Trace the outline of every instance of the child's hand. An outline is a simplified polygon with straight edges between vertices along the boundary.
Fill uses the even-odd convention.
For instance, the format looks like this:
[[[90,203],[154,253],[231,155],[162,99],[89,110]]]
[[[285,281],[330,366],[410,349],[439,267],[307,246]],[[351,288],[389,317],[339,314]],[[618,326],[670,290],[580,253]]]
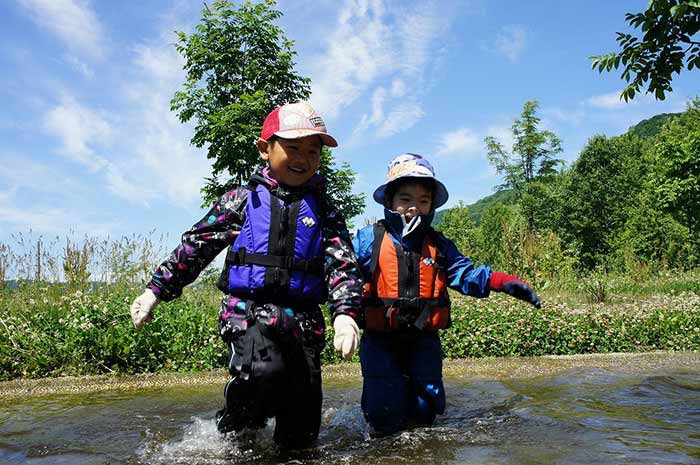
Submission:
[[[335,333],[334,338],[334,347],[336,351],[340,352],[345,360],[350,360],[352,357],[357,347],[359,339],[359,328],[351,316],[341,315],[336,316],[333,324]]]
[[[144,293],[135,299],[130,308],[131,315],[134,326],[139,329],[145,324],[153,319],[152,310],[161,300],[154,294],[152,290],[147,289]]]
[[[489,288],[494,291],[503,292],[521,300],[528,302],[537,308],[541,308],[541,300],[530,286],[518,278],[514,276],[498,272],[493,272],[489,280]]]

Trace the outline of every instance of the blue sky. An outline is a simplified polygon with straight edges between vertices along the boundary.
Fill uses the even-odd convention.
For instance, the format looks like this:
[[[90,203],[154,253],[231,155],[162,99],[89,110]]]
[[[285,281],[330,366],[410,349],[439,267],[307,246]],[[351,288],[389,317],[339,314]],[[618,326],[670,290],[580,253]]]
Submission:
[[[348,161],[359,176],[354,190],[368,194],[366,217],[381,216],[381,208],[371,200],[371,193],[382,181],[389,158],[406,150],[427,155],[451,193],[448,207],[461,200],[469,204],[493,192],[500,180],[487,161],[483,138],[492,135],[509,144],[510,127],[526,100],[538,99],[543,127],[555,132],[563,141],[563,159],[574,160],[588,138],[596,134],[617,135],[642,119],[663,112],[681,111],[688,100],[697,95],[697,72],[687,72],[674,80],[674,92],[662,103],[644,95],[627,105],[617,99],[623,83],[616,72],[602,75],[590,70],[589,55],[616,50],[615,31],[626,30],[624,12],[644,9],[647,1],[503,1],[283,0],[277,5],[284,15],[279,24],[296,43],[298,72],[312,79],[312,101],[341,145],[334,152],[338,161]],[[11,235],[29,232],[46,237],[117,237],[154,231],[168,235],[171,249],[181,234],[204,214],[198,192],[211,168],[203,150],[189,146],[193,125],[182,125],[169,110],[169,100],[183,82],[182,61],[173,48],[175,30],[191,31],[199,18],[200,1],[12,0],[0,2],[0,242],[11,242]]]

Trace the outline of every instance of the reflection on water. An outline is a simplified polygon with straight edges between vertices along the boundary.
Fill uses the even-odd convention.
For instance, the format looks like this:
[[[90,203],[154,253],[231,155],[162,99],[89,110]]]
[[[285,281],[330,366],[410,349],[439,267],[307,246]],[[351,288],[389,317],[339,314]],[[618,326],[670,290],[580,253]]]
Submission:
[[[611,368],[580,367],[550,375],[518,379],[475,379],[462,375],[447,376],[448,403],[446,414],[440,417],[433,428],[420,428],[387,438],[369,439],[359,406],[360,378],[349,384],[326,383],[322,431],[317,447],[302,451],[280,452],[272,442],[272,421],[264,431],[225,438],[216,431],[213,416],[221,400],[221,386],[190,386],[134,392],[111,392],[45,396],[0,404],[0,464],[225,464],[238,463],[349,464],[641,464],[700,464],[700,366],[668,362],[679,355],[668,354],[662,369],[618,370]]]

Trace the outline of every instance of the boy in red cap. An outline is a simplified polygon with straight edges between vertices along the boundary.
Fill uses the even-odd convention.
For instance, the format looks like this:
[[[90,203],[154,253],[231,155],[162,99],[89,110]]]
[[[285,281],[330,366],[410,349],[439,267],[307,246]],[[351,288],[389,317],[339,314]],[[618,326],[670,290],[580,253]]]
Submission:
[[[541,301],[530,286],[514,276],[492,271],[490,267],[483,265],[477,267],[457,250],[453,242],[430,227],[435,210],[447,201],[448,194],[444,185],[436,179],[432,165],[420,155],[402,153],[390,162],[386,183],[375,190],[373,199],[385,207],[384,219],[359,231],[353,242],[359,264],[366,283],[363,299],[364,332],[360,344],[360,358],[363,377],[362,410],[371,428],[370,435],[380,436],[397,432],[411,425],[431,425],[437,414],[443,413],[445,406],[445,394],[442,378],[442,354],[437,330],[446,328],[450,322],[450,305],[447,287],[475,297],[487,297],[490,291],[501,291],[539,307]],[[335,319],[336,337],[333,344],[351,358],[359,330],[354,319],[339,314]]]
[[[344,218],[326,199],[323,177],[317,174],[323,144],[334,148],[338,144],[327,131],[322,118],[304,102],[285,105],[272,111],[265,120],[257,145],[261,158],[269,162],[247,184],[224,194],[204,217],[182,236],[182,242],[156,270],[146,290],[131,306],[132,320],[138,329],[152,318],[152,310],[161,300],[169,301],[177,297],[224,248],[229,248],[218,286],[224,292],[219,321],[220,333],[230,352],[229,371],[232,377],[224,388],[225,407],[217,413],[217,427],[221,433],[264,426],[268,417],[276,417],[274,440],[282,447],[296,448],[308,446],[318,437],[322,402],[320,353],[325,343],[325,324],[319,305],[327,300],[334,315],[356,318],[360,303],[361,281]]]

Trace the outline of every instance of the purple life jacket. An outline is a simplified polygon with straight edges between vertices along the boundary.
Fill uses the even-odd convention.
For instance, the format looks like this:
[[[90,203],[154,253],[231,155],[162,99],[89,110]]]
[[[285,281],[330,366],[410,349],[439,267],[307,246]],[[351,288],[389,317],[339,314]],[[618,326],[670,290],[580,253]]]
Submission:
[[[321,303],[324,299],[324,252],[322,242],[322,218],[317,197],[311,191],[291,202],[286,202],[271,193],[267,186],[253,179],[249,187],[245,220],[239,235],[227,254],[228,282],[225,291],[235,296],[260,302],[305,303]]]

